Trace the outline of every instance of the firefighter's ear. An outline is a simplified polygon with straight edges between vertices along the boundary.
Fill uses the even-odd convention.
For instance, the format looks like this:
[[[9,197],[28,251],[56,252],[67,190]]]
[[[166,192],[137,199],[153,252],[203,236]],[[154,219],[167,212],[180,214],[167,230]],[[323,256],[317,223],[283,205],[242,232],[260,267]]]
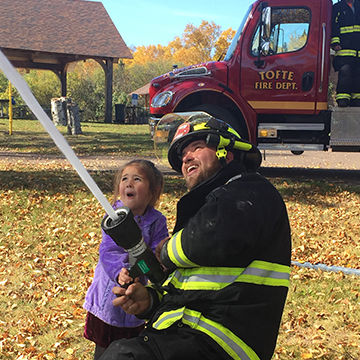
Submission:
[[[227,151],[226,158],[226,162],[227,164],[231,162],[233,159],[234,161],[234,155],[231,151]]]

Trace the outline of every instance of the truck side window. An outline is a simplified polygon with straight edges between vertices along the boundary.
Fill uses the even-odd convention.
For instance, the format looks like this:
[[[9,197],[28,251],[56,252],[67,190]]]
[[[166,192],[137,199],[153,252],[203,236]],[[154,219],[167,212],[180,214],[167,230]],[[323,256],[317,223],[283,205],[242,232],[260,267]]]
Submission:
[[[269,55],[272,55],[297,51],[304,47],[307,41],[310,23],[310,11],[305,8],[272,8],[271,24],[270,47]],[[253,37],[251,53],[254,57],[258,56],[259,36],[259,25]],[[262,42],[266,41],[262,38]]]

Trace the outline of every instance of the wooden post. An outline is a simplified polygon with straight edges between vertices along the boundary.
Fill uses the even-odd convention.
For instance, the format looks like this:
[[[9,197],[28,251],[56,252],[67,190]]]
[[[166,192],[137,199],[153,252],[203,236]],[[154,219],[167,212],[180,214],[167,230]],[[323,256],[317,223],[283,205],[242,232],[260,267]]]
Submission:
[[[12,135],[12,129],[13,117],[12,100],[12,86],[10,80],[9,83],[9,116],[9,135]]]
[[[112,101],[113,79],[113,63],[112,59],[108,59],[106,60],[105,69],[105,123],[111,123],[112,121]]]

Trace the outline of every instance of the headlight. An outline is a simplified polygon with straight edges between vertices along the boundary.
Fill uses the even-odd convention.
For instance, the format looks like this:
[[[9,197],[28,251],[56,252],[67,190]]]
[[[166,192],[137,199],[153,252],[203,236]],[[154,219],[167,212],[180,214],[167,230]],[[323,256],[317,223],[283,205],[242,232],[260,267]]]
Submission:
[[[152,101],[151,106],[155,108],[160,107],[164,107],[168,105],[172,99],[173,93],[170,91],[165,91],[155,96]]]

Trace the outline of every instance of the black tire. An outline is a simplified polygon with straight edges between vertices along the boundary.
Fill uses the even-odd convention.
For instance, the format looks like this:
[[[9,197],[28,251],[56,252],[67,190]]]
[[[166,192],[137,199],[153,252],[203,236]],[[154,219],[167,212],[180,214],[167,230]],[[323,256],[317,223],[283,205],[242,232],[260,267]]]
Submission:
[[[236,130],[242,138],[248,140],[249,136],[245,124],[240,122],[227,110],[216,105],[208,104],[202,104],[192,107],[187,111],[204,111],[218,119],[223,120]]]
[[[294,155],[300,155],[304,153],[304,151],[296,151],[294,150],[290,152]]]

